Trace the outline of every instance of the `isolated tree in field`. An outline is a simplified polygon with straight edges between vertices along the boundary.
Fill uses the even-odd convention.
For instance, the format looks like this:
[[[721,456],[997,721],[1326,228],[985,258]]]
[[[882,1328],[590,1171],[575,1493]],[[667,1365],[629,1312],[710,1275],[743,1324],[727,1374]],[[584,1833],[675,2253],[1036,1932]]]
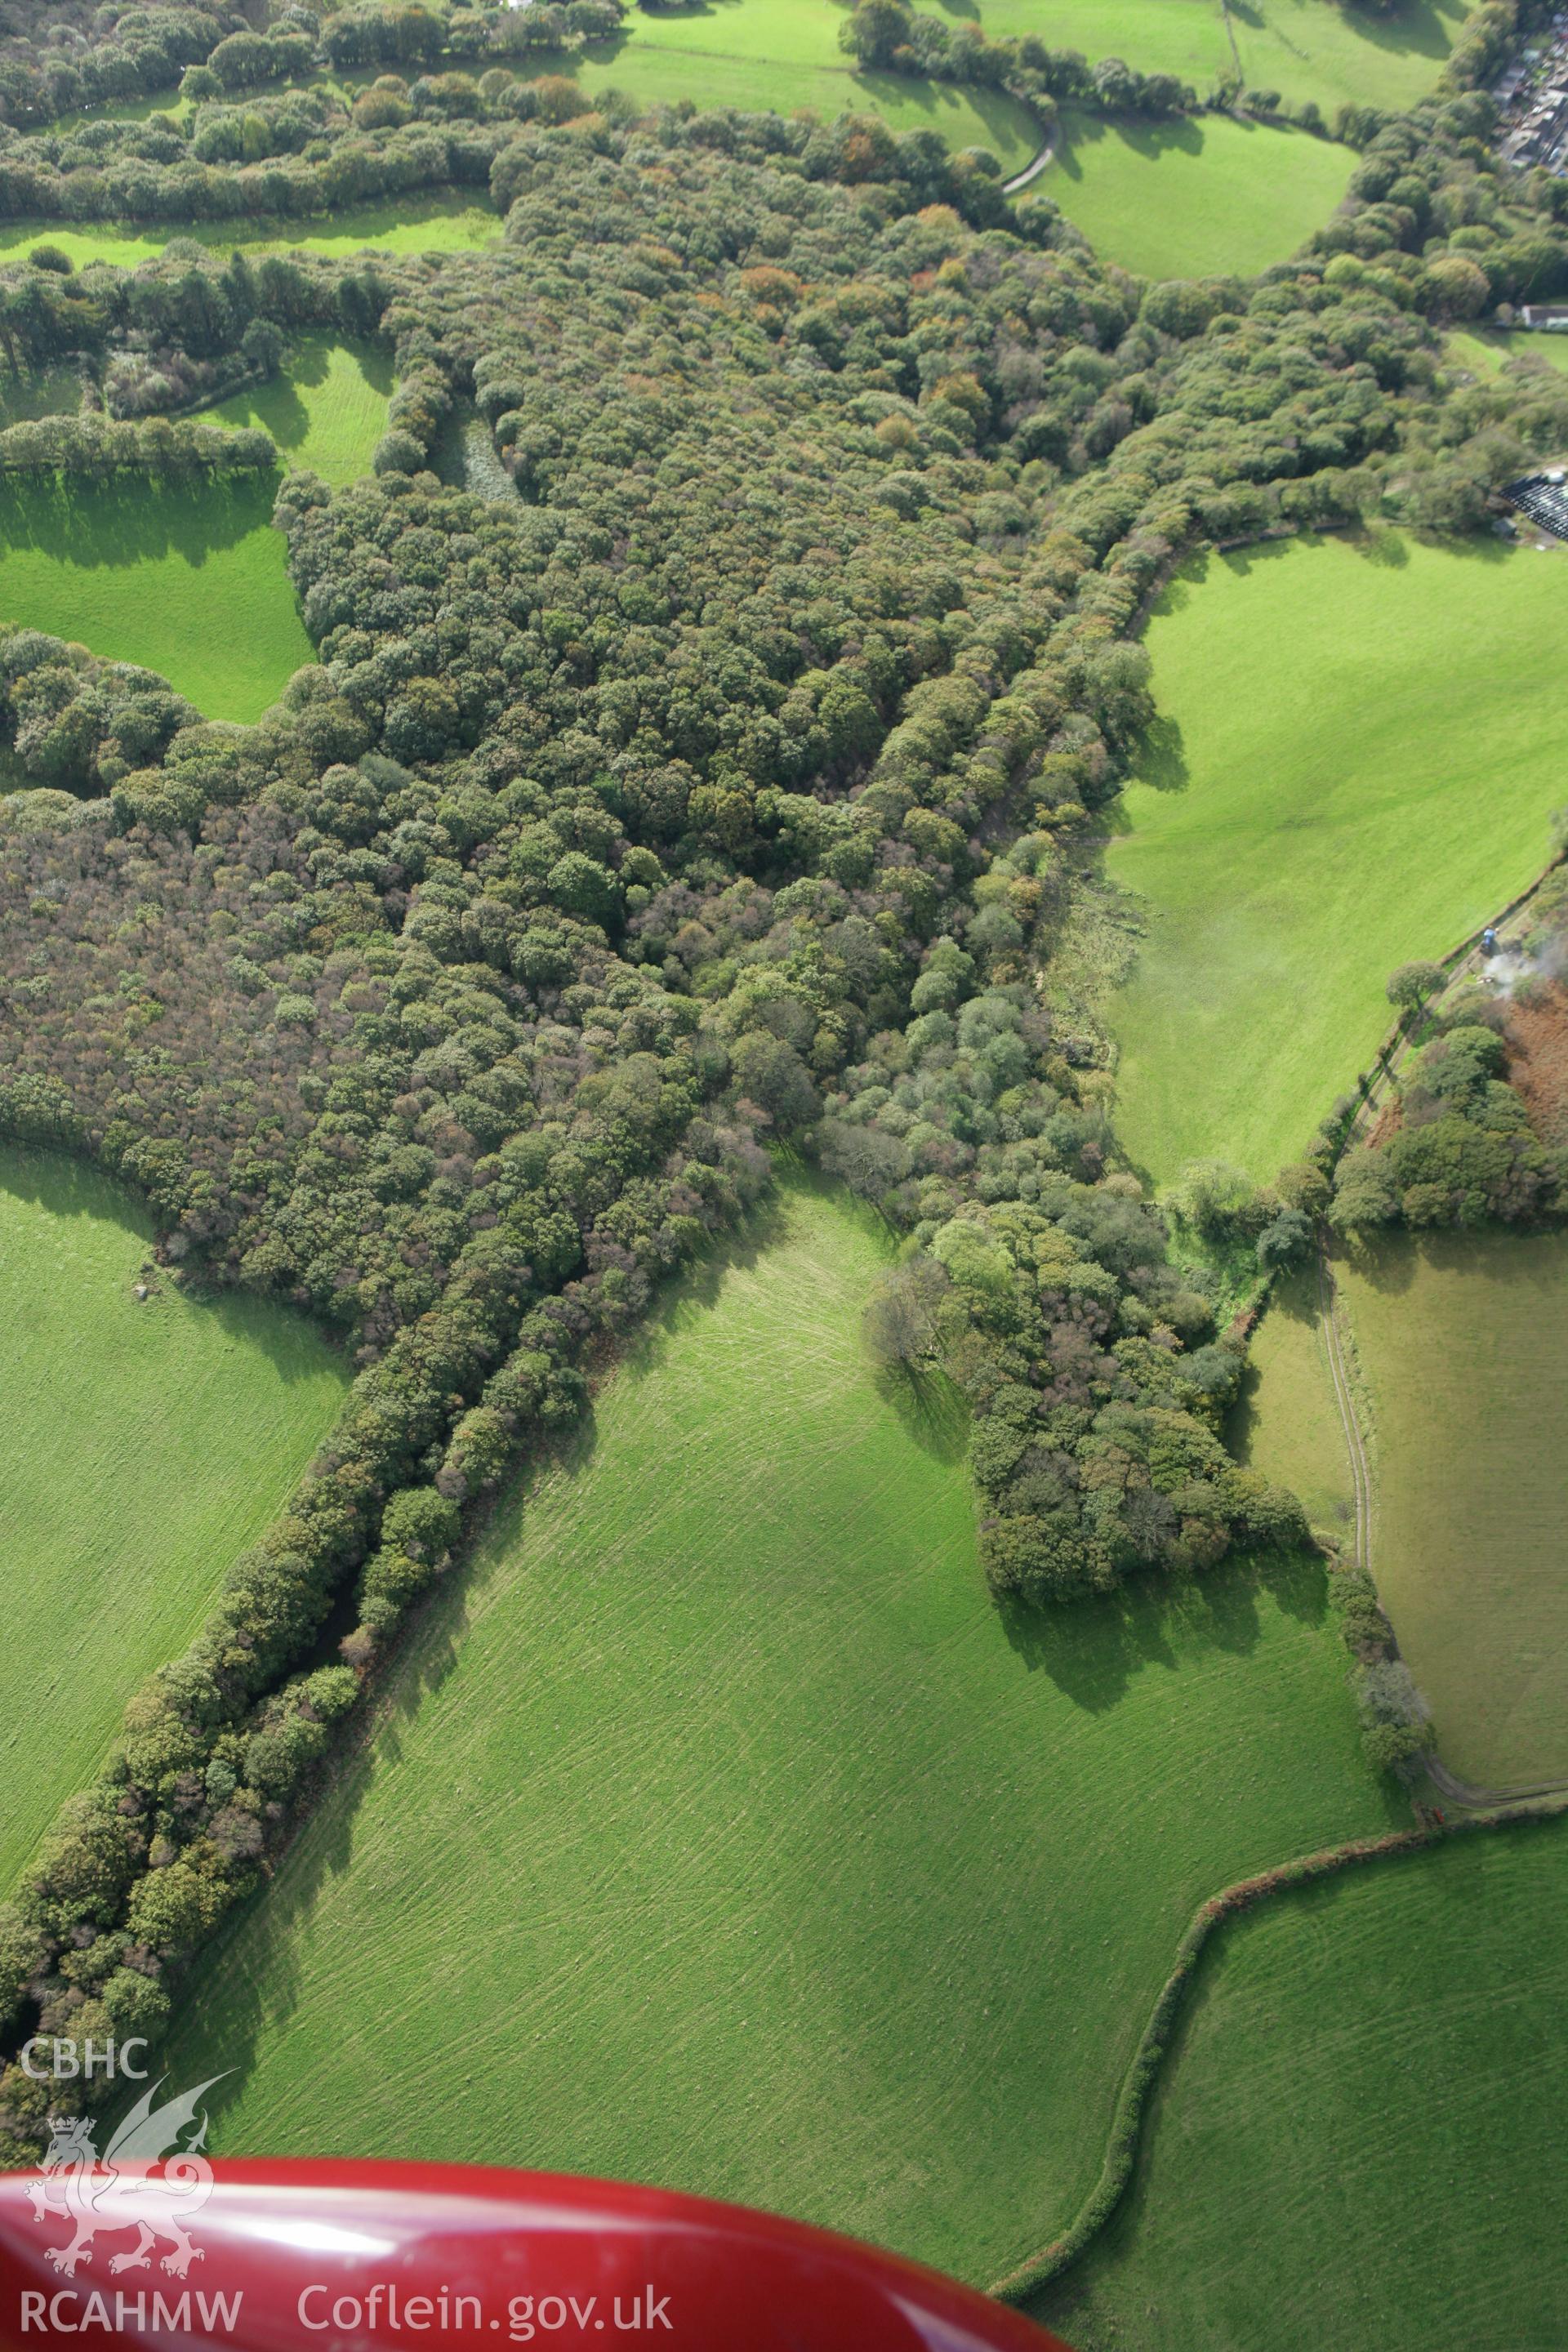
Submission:
[[[1407,962],[1395,969],[1387,981],[1385,992],[1388,1001],[1402,1010],[1414,1013],[1444,984],[1445,974],[1441,966],[1434,961],[1418,960]]]
[[[912,1365],[931,1353],[935,1343],[937,1309],[950,1282],[945,1271],[936,1261],[921,1253],[888,1273],[874,1290],[865,1311],[864,1328],[867,1343],[873,1357],[883,1365]]]

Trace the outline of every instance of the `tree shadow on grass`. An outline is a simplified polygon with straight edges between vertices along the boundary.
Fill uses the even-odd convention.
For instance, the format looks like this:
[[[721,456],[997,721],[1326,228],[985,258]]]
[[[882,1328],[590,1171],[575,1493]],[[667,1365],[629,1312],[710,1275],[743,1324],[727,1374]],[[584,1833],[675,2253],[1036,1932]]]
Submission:
[[[130,567],[177,554],[193,566],[270,524],[278,478],[271,471],[232,477],[128,476],[0,478],[0,556],[26,549],[87,568]]]
[[[155,1225],[139,1194],[85,1157],[6,1141],[0,1143],[0,1192],[44,1209],[52,1219],[113,1221],[147,1253],[143,1263],[151,1264]],[[171,1291],[193,1309],[212,1318],[235,1343],[265,1357],[281,1385],[317,1376],[339,1354],[331,1335],[301,1311],[252,1293],[186,1283],[170,1286],[166,1274],[154,1274],[151,1312],[156,1313],[158,1298]]]
[[[874,1378],[878,1391],[897,1414],[906,1433],[922,1452],[945,1464],[957,1465],[966,1457],[970,1434],[970,1410],[961,1391],[943,1372],[927,1368],[893,1366],[880,1368]]]
[[[1258,1435],[1258,1402],[1264,1374],[1255,1357],[1247,1358],[1237,1398],[1226,1417],[1225,1434],[1226,1449],[1244,1466],[1253,1466],[1252,1456]],[[1320,1319],[1317,1274],[1314,1266],[1277,1275],[1265,1310],[1268,1318],[1315,1328]]]
[[[1377,568],[1388,570],[1402,570],[1407,567],[1410,560],[1409,540],[1403,531],[1380,526],[1373,529],[1352,529],[1341,534],[1344,543],[1364,562]]]
[[[267,431],[283,450],[291,452],[304,446],[311,427],[311,411],[300,393],[321,388],[329,380],[335,352],[346,352],[357,366],[370,391],[386,399],[395,386],[394,357],[373,341],[313,334],[302,339],[296,352],[278,374],[263,384],[250,387],[217,404],[217,421],[257,425]]]
[[[1068,182],[1082,183],[1087,163],[1096,150],[1113,145],[1125,149],[1147,163],[1157,163],[1171,154],[1202,155],[1205,135],[1197,118],[1184,116],[1159,122],[1130,115],[1093,115],[1070,109],[1063,111],[1055,129],[1051,178],[1059,172]]]
[[[944,116],[964,109],[979,118],[984,126],[1005,148],[1016,142],[1030,155],[1037,151],[1041,137],[1018,102],[1001,91],[973,83],[959,83],[856,70],[853,82],[877,108],[905,111],[913,106],[935,124]]]
[[[152,1247],[153,1224],[142,1201],[87,1159],[5,1139],[0,1146],[0,1192],[39,1206],[61,1220],[81,1216],[112,1217],[142,1244]]]
[[[1191,781],[1181,725],[1174,718],[1156,715],[1151,721],[1136,747],[1131,770],[1133,780],[1162,792],[1184,792]]]
[[[1029,1671],[1043,1671],[1072,1702],[1092,1714],[1107,1713],[1123,1699],[1135,1675],[1152,1664],[1176,1669],[1182,1654],[1195,1649],[1249,1656],[1263,1637],[1258,1598],[1265,1592],[1283,1612],[1307,1624],[1321,1624],[1328,1608],[1327,1573],[1321,1559],[1307,1551],[1264,1549],[1226,1559],[1200,1577],[1177,1579],[1151,1574],[1133,1579],[1113,1594],[1082,1602],[1030,1607],[1010,1601],[997,1610],[1005,1637]]]
[[[1429,0],[1405,0],[1398,9],[1385,16],[1370,7],[1356,7],[1352,19],[1357,35],[1370,47],[1396,56],[1413,56],[1440,62],[1447,58],[1453,45],[1453,30],[1445,24],[1443,12]],[[1465,10],[1452,6],[1448,12],[1455,24]]]
[[[265,384],[251,387],[225,400],[220,405],[225,414],[219,420],[233,429],[240,425],[264,429],[285,452],[300,448],[310,431],[310,415],[300,390],[300,383],[321,382],[326,371],[312,379],[297,367],[279,374]]]
[[[687,22],[736,16],[747,0],[658,0],[658,5],[649,11],[657,21]],[[615,52],[636,36],[635,19],[629,29],[594,37],[595,55]],[[541,70],[547,73],[571,70],[571,60],[568,57],[558,67],[551,63],[542,64]]]
[[[83,380],[81,366],[68,364],[24,369],[20,373],[7,372],[0,377],[0,425],[79,414],[82,404]]]
[[[1415,1283],[1421,1261],[1421,1247],[1407,1234],[1389,1234],[1382,1236],[1360,1236],[1352,1241],[1335,1241],[1331,1255],[1352,1267],[1359,1278],[1380,1296],[1398,1297],[1406,1294]]]

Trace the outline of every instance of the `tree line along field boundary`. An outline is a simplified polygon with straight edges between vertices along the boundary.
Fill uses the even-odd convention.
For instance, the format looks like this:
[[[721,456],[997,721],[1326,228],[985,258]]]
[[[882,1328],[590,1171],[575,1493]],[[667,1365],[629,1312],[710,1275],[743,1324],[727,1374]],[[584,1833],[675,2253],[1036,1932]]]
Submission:
[[[1357,1073],[1356,1087],[1360,1097],[1354,1115],[1350,1118],[1335,1158],[1335,1165],[1364,1130],[1364,1124],[1386,1088],[1393,1083],[1393,1061],[1402,1043],[1407,1043],[1416,1013],[1409,1011],[1401,1013],[1374,1051],[1370,1067]],[[1461,940],[1435,960],[1451,982],[1466,966],[1488,930],[1498,930],[1528,906],[1568,856],[1568,849],[1556,851],[1528,886],[1494,915],[1472,929]]]
[[[1025,2259],[986,2290],[994,2300],[1019,2305],[1054,2283],[1084,2254],[1115,2213],[1131,2182],[1139,2154],[1148,2106],[1183,2012],[1185,1996],[1211,1939],[1223,1924],[1274,1896],[1355,1869],[1426,1851],[1456,1837],[1521,1822],[1568,1816],[1568,1792],[1534,1801],[1516,1801],[1450,1824],[1426,1821],[1416,1826],[1317,1851],[1228,1885],[1201,1903],[1178,1945],[1173,1967],[1161,1988],[1118,2095],[1101,2172],[1068,2229]]]

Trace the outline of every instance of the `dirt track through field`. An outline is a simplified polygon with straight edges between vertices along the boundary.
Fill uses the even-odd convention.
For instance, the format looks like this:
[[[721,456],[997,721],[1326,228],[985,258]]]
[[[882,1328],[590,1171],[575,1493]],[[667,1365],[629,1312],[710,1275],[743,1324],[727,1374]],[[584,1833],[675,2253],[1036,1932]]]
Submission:
[[[1346,1370],[1339,1319],[1338,1294],[1324,1244],[1321,1236],[1318,1265],[1320,1309],[1331,1379],[1351,1466],[1354,1500],[1356,1567],[1371,1574],[1371,1470]]]

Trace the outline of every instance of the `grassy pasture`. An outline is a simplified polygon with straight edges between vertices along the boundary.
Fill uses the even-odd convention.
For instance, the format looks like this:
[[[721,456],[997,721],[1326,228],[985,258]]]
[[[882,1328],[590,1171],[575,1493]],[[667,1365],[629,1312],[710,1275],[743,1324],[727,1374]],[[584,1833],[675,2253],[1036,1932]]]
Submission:
[[[502,223],[494,210],[457,190],[416,194],[397,205],[344,207],[330,216],[292,223],[245,219],[142,225],[124,228],[111,222],[68,223],[14,221],[0,225],[0,263],[23,257],[42,242],[61,247],[79,268],[99,260],[130,268],[154,257],[177,237],[226,253],[239,246],[252,255],[299,250],[339,258],[370,247],[395,253],[465,249],[485,245],[500,236]]]
[[[1105,254],[1149,276],[1255,271],[1288,255],[1341,199],[1353,159],[1324,142],[1218,117],[1166,127],[1068,121],[1058,134],[1058,163],[1040,184]],[[984,147],[1012,174],[1034,158],[1039,136],[1028,112],[996,91],[855,71],[837,39],[846,9],[819,0],[692,0],[692,5],[634,11],[621,33],[580,53],[543,53],[523,71],[571,74],[592,99],[613,88],[648,106],[680,102],[790,114],[807,108],[827,121],[846,111],[875,111],[897,131],[932,127],[952,148]],[[1237,0],[1226,14],[1219,0],[965,0],[962,11],[994,37],[1036,34],[1058,48],[1077,48],[1092,60],[1117,54],[1144,71],[1172,71],[1205,95],[1238,65],[1248,87],[1276,89],[1288,102],[1316,101],[1329,120],[1344,100],[1402,110],[1431,89],[1467,11],[1466,0],[1409,0],[1388,17],[1321,0]],[[464,231],[419,207],[420,218],[379,215],[345,232],[285,240],[339,254],[368,242],[408,251],[483,242],[495,229],[481,210]],[[121,120],[189,113],[188,104],[173,92],[96,111]],[[331,90],[350,103],[371,72],[310,75],[301,86]],[[50,232],[79,260],[98,257],[102,246],[95,232]],[[233,242],[237,229],[203,226],[195,233],[214,243]],[[163,241],[150,230],[133,257],[142,258]],[[32,228],[18,236],[15,250],[44,233]],[[265,247],[268,233],[252,231],[244,241]]]
[[[1327,118],[1345,100],[1401,110],[1431,89],[1467,11],[1466,0],[1412,0],[1387,17],[1334,6],[1331,0],[1231,0],[1229,28],[1247,86],[1277,89],[1288,102],[1317,101]],[[1192,84],[1201,96],[1235,66],[1220,0],[984,0],[978,16],[992,37],[1036,35],[1054,48],[1075,48],[1092,60],[1118,55],[1143,72],[1167,71]]]
[[[1230,16],[1247,86],[1276,89],[1288,102],[1316,101],[1330,119],[1340,103],[1372,104],[1392,111],[1405,110],[1431,91],[1469,9],[1469,0],[1415,0],[1384,16],[1371,10],[1344,9],[1321,0],[1231,0]],[[1163,14],[1164,0],[1150,0],[1150,15]]]
[[[270,1888],[211,1957],[170,2063],[180,2078],[239,2070],[215,2118],[223,2150],[384,2152],[531,2163],[679,2184],[832,2221],[983,2279],[996,2275],[1073,2211],[1100,2165],[1115,2091],[1186,1917],[1215,1885],[1318,1842],[1383,1826],[1386,1802],[1366,1777],[1317,1563],[1279,1561],[1008,1632],[979,1583],[962,1428],[940,1396],[921,1406],[878,1385],[859,1349],[858,1311],[886,1245],[860,1212],[794,1185],[739,1249],[682,1288],[640,1354],[601,1393],[591,1447],[506,1497],[469,1575],[425,1623],[373,1739],[301,1834]]]
[[[143,481],[128,477],[78,486],[62,478],[11,477],[0,484],[0,617],[39,628],[106,656],[158,670],[209,718],[251,722],[275,699],[294,671],[314,658],[285,566],[285,541],[269,521],[278,479],[270,473],[220,480]]]
[[[1568,1823],[1557,1822],[1462,1838],[1430,1853],[1286,1895],[1243,1916],[1212,1943],[1150,2109],[1140,2163],[1123,2206],[1082,2261],[1038,2301],[1035,2314],[1084,2352],[1303,2352],[1325,2343],[1396,2352],[1556,2352],[1568,2337],[1568,2251],[1552,2218],[1568,2205],[1567,2045],[1561,2029],[1568,1994]]]
[[[614,88],[649,107],[691,100],[700,105],[788,114],[809,108],[826,122],[847,112],[879,114],[896,133],[935,129],[950,148],[981,147],[994,154],[1008,174],[1023,168],[1039,150],[1040,137],[1030,113],[1002,93],[944,81],[857,72],[837,45],[837,12],[816,0],[719,0],[719,4],[654,16],[637,13],[634,29],[578,57],[551,58],[539,70],[567,72],[590,97]]]
[[[1350,1553],[1354,1540],[1354,1500],[1344,1432],[1336,1402],[1318,1309],[1316,1269],[1277,1277],[1266,1313],[1252,1338],[1244,1390],[1226,1437],[1238,1458],[1298,1494],[1312,1525],[1336,1535]]]
[[[1568,1772],[1568,1237],[1489,1234],[1387,1239],[1346,1259],[1340,1275],[1370,1406],[1374,1468],[1373,1571],[1405,1657],[1435,1711],[1442,1755],[1452,1770],[1482,1785],[1506,1788]]]
[[[1153,279],[1230,273],[1251,275],[1289,255],[1342,199],[1355,160],[1348,150],[1301,132],[1217,114],[1159,123],[1102,117],[1068,109],[1058,126],[1054,161],[1033,187],[1059,206],[1102,255]]]
[[[1399,961],[1438,954],[1507,900],[1544,861],[1547,815],[1563,800],[1556,668],[1563,572],[1528,550],[1431,547],[1383,532],[1370,539],[1293,540],[1209,561],[1172,584],[1148,627],[1158,719],[1143,752],[1140,778],[1123,793],[1106,864],[1113,881],[1141,895],[1148,935],[1111,1013],[1121,1047],[1118,1129],[1133,1159],[1163,1183],[1193,1158],[1223,1156],[1266,1180],[1299,1150],[1330,1104],[1370,1057],[1389,1020],[1383,982]]]
[[[390,356],[368,342],[345,343],[314,336],[304,338],[286,371],[263,386],[246,391],[203,413],[209,421],[231,428],[258,425],[268,432],[290,462],[308,467],[336,487],[369,472],[372,455],[384,432],[393,378]]]
[[[0,1370],[6,1442],[0,1454],[0,1581],[7,1633],[0,1660],[0,1892],[9,1883],[63,1800],[89,1780],[117,1729],[121,1706],[142,1676],[177,1652],[203,1618],[228,1562],[258,1534],[339,1412],[344,1383],[338,1363],[306,1325],[258,1300],[193,1303],[164,1278],[142,1304],[132,1293],[150,1247],[151,1226],[132,1198],[88,1166],[0,1146]]]

